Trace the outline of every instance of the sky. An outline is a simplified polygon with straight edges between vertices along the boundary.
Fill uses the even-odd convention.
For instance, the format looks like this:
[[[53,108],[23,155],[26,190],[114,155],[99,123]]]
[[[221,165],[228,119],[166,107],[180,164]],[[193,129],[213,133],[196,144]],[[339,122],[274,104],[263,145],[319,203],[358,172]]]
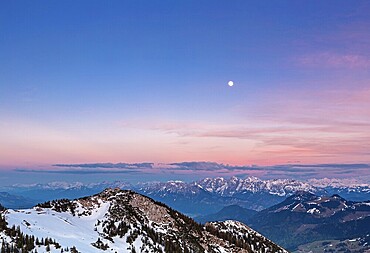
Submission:
[[[369,173],[370,149],[370,3],[366,1],[130,1],[16,1],[0,2],[0,171],[58,170],[57,164],[114,163],[143,163],[167,164],[188,161],[206,161],[233,166],[273,166],[292,164],[366,164],[356,177]],[[233,88],[227,85],[229,80],[235,81]]]

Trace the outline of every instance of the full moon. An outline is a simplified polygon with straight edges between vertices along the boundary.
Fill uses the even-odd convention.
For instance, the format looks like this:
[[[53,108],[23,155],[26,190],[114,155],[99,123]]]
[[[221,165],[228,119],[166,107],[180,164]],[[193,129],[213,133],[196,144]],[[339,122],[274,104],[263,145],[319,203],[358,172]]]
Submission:
[[[229,81],[228,84],[231,88],[234,84],[234,82],[233,81]]]

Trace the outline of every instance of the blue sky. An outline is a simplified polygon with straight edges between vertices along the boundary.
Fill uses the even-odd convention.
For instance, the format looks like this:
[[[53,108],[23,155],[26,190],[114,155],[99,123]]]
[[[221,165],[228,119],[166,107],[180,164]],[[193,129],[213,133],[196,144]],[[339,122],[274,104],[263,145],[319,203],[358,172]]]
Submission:
[[[123,162],[153,162],[212,161],[237,165],[276,165],[294,161],[305,164],[336,163],[369,163],[370,81],[370,5],[365,1],[152,1],[4,1],[0,5],[0,168],[4,170],[20,168],[51,168],[56,163]],[[231,88],[226,85],[232,79],[236,84]]]

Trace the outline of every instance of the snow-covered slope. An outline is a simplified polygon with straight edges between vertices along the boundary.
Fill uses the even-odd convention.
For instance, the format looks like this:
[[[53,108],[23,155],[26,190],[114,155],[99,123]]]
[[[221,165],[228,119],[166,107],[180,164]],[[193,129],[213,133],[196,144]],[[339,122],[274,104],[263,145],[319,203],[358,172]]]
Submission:
[[[8,227],[20,227],[21,233],[39,238],[51,238],[58,243],[49,248],[53,252],[61,252],[55,245],[60,245],[63,249],[75,247],[79,252],[102,252],[106,250],[110,252],[232,252],[260,252],[262,244],[264,252],[286,252],[286,251],[241,223],[226,222],[221,226],[225,231],[218,231],[221,224],[216,223],[212,225],[217,229],[208,229],[196,223],[186,216],[164,205],[149,198],[131,191],[116,189],[108,189],[96,195],[75,200],[60,200],[45,203],[30,209],[16,211],[12,210],[2,211]],[[44,252],[46,246],[40,246],[36,251]],[[3,233],[4,240],[10,242],[11,238]],[[236,224],[239,229],[239,233],[234,232]]]
[[[256,242],[249,245],[252,252],[288,252],[284,250],[282,251],[279,246],[274,246],[274,243],[249,227],[242,223],[237,221],[231,220],[220,222],[211,222],[206,225],[209,226],[213,226],[220,233],[232,234],[237,238],[245,238],[245,240],[251,240]]]
[[[94,231],[96,221],[99,219],[103,219],[106,212],[109,207],[109,203],[105,203],[101,201],[97,201],[93,206],[95,210],[92,210],[90,215],[78,215],[84,208],[79,204],[77,204],[77,215],[74,215],[70,212],[58,212],[49,208],[42,208],[38,207],[30,209],[16,211],[12,210],[8,210],[5,216],[9,226],[16,226],[20,225],[22,232],[40,238],[51,237],[55,239],[61,244],[70,247],[75,245],[80,252],[87,252],[91,251],[91,243],[96,241],[97,237],[97,231]]]

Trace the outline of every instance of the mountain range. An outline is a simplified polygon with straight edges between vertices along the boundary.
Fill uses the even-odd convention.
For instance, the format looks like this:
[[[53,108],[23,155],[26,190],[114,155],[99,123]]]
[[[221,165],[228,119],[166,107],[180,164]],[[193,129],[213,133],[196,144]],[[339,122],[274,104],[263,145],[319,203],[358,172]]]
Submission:
[[[236,205],[229,206],[216,213],[208,215],[195,217],[198,222],[204,223],[210,221],[238,220],[250,226],[273,240],[289,250],[302,250],[299,252],[307,252],[302,249],[311,249],[311,252],[332,252],[336,249],[340,252],[363,252],[367,249],[370,250],[370,201],[356,202],[346,200],[338,195],[326,196],[319,196],[306,192],[297,192],[282,202],[269,208],[258,212],[254,212]]]
[[[254,177],[241,178],[233,177],[227,179],[218,177],[216,178],[208,178],[193,182],[172,181],[164,182],[150,182],[134,184],[120,181],[94,183],[86,184],[80,183],[54,182],[46,184],[22,185],[16,185],[9,187],[2,187],[0,190],[25,199],[16,201],[20,206],[7,206],[0,195],[0,202],[4,203],[5,207],[18,208],[31,207],[37,203],[55,199],[65,198],[72,199],[95,194],[107,188],[111,188],[130,189],[164,203],[184,213],[193,217],[215,213],[219,211],[224,207],[231,205],[238,205],[244,208],[251,209],[259,211],[272,206],[281,202],[287,197],[298,191],[305,191],[321,196],[338,194],[349,200],[358,201],[362,201],[370,199],[370,185],[351,180],[328,179],[312,180],[306,182],[297,180],[285,179],[280,179],[264,180]]]
[[[367,237],[370,233],[370,201],[358,202],[349,201],[337,195],[324,197],[315,195],[307,192],[299,192],[289,197],[285,201],[259,212],[248,220],[248,225],[275,241],[279,243],[288,249],[292,250],[296,249],[300,245],[316,241],[335,239],[340,240]]]
[[[14,187],[17,194],[36,194],[41,191],[41,197],[51,198],[53,195],[60,198],[64,196],[71,198],[75,195],[81,197],[105,187],[114,185],[118,189],[134,189],[142,195],[149,196],[157,203],[161,202],[188,215],[192,215],[196,221],[205,224],[209,222],[224,222],[228,220],[238,221],[246,224],[289,250],[297,250],[302,248],[305,244],[309,245],[324,240],[339,240],[339,249],[343,249],[346,240],[351,243],[355,238],[365,249],[370,231],[370,205],[369,201],[355,201],[346,199],[336,194],[330,195],[328,189],[335,189],[352,194],[355,200],[360,195],[361,199],[367,197],[369,186],[351,183],[344,185],[337,181],[330,185],[326,180],[322,182],[303,182],[292,180],[261,180],[257,178],[251,178],[241,179],[234,177],[229,179],[217,178],[209,178],[195,182],[188,183],[180,181],[158,182],[144,183],[133,185],[118,181],[112,183],[108,182],[87,185],[79,183],[70,184],[66,183],[52,183],[44,185],[22,186]],[[322,247],[328,247],[324,241]]]
[[[0,203],[1,203],[8,208],[26,208],[35,205],[35,201],[32,201],[34,200],[22,196],[11,194],[10,194],[7,192],[0,192]]]
[[[0,242],[2,250],[12,252],[20,251],[25,252],[102,252],[106,251],[113,252],[207,252],[211,253],[230,252],[270,252],[283,253],[287,251],[242,223],[235,221],[212,222],[201,225],[185,215],[157,201],[132,191],[110,188],[96,195],[72,200],[63,199],[46,202],[30,209],[16,210],[2,210],[0,217]]]

